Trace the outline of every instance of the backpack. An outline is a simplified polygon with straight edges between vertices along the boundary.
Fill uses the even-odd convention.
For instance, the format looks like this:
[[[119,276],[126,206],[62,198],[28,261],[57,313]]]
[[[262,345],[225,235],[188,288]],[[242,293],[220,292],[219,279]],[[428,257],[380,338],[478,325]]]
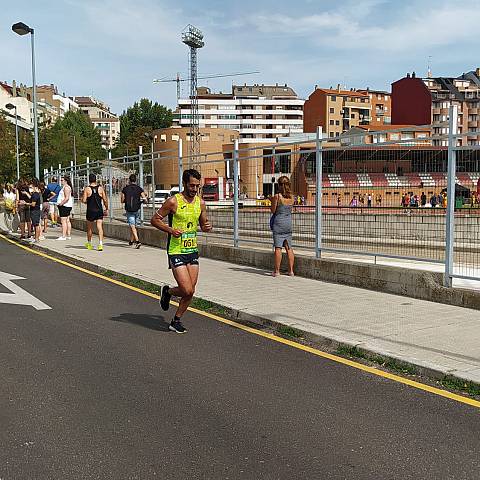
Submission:
[[[15,209],[15,201],[10,198],[6,198],[5,201],[5,209],[7,213],[13,213]]]
[[[140,209],[141,205],[141,201],[140,188],[136,185],[129,185],[124,189],[125,199],[125,208],[127,212],[136,212]]]

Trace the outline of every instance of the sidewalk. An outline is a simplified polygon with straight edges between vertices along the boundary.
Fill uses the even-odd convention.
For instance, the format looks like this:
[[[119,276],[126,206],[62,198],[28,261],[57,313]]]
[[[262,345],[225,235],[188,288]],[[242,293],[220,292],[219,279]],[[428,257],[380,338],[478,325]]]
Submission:
[[[407,362],[432,371],[440,372],[480,384],[480,315],[478,311],[341,285],[295,277],[282,276],[277,278],[271,277],[267,271],[239,265],[202,258],[200,279],[197,289],[196,296],[253,316],[283,324],[341,343],[357,346],[366,350]],[[89,251],[84,247],[85,233],[73,231],[71,241],[61,242],[53,240],[58,236],[57,231],[50,229],[45,240],[40,243],[42,247],[98,266],[157,284],[172,283],[173,277],[168,269],[165,251],[158,248],[143,246],[137,251],[124,242],[108,238],[103,252]]]

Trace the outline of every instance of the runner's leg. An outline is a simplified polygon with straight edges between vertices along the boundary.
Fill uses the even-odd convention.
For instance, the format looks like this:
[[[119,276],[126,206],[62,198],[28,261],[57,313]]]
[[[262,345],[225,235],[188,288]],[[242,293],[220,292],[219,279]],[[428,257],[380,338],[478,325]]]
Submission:
[[[91,243],[93,234],[93,222],[87,220],[87,240],[90,244]]]
[[[103,230],[103,221],[102,219],[98,219],[97,221],[96,219],[96,224],[98,232],[99,238],[99,243],[102,244],[103,244],[104,233]]]
[[[181,299],[175,316],[180,319],[187,309],[193,297],[198,277],[199,267],[198,265],[189,265],[185,266],[183,265],[173,269],[173,274],[177,282],[178,286],[170,289],[169,293],[173,296],[179,297]]]

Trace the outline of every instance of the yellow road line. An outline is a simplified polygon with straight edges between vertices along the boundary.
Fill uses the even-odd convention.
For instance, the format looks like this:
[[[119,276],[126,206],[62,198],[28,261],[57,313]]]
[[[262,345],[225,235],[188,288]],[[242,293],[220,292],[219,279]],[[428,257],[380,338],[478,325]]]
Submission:
[[[249,333],[283,344],[332,361],[381,377],[421,390],[478,408],[480,408],[480,401],[466,397],[435,387],[431,386],[387,372],[329,353],[281,337],[252,328],[214,314],[193,308],[187,310],[197,314],[234,327]],[[0,238],[29,252],[82,272],[144,295],[158,300],[159,296],[142,289],[138,288],[81,267],[20,244],[0,234]],[[178,305],[175,301],[170,303]]]

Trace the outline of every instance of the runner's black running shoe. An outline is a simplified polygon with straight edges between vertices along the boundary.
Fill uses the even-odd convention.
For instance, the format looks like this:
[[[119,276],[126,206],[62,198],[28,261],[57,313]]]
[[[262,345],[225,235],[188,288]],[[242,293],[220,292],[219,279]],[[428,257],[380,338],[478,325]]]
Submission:
[[[138,249],[141,247],[141,243],[139,242],[135,242],[135,248]]]
[[[182,325],[181,321],[179,320],[173,319],[175,320],[172,320],[169,326],[169,330],[173,331],[177,333],[182,334],[187,332],[186,328]]]
[[[170,302],[171,296],[168,291],[169,291],[170,286],[166,285],[162,288],[162,293],[160,299],[160,305],[163,310],[166,311],[169,309]]]

